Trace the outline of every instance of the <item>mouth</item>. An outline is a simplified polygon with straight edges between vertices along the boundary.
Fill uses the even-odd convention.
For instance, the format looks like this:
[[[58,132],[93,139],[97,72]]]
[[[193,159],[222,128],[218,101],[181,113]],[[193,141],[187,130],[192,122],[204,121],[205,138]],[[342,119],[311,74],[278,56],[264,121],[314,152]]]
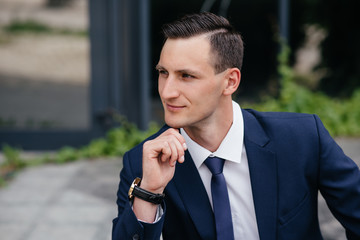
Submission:
[[[166,109],[171,112],[176,112],[180,111],[185,108],[185,106],[175,105],[170,104],[166,103],[165,102]]]

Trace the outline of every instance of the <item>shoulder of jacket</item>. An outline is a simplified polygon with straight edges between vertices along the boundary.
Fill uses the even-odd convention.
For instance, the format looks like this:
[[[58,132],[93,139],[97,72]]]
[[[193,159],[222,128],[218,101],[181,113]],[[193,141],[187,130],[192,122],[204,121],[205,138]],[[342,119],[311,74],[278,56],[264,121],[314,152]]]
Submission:
[[[287,112],[263,112],[252,109],[244,109],[243,111],[248,113],[252,115],[254,117],[258,119],[264,118],[275,119],[290,119],[309,118],[314,118],[314,114],[303,113]]]

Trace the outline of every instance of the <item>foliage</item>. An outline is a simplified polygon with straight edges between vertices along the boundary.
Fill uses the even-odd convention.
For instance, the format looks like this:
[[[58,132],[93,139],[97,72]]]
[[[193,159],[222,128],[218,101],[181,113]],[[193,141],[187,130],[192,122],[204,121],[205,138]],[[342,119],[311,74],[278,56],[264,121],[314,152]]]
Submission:
[[[159,126],[155,123],[151,123],[148,130],[144,131],[140,131],[135,124],[129,122],[124,118],[120,116],[115,116],[116,120],[121,123],[121,127],[114,128],[107,133],[106,138],[98,139],[92,141],[89,145],[82,148],[79,151],[80,156],[84,158],[94,158],[102,156],[121,156],[127,151],[138,144],[146,138],[154,133],[158,130]]]
[[[320,44],[321,58],[319,64],[316,68],[328,70],[319,80],[318,88],[330,95],[340,97],[350,96],[356,89],[360,87],[360,48],[357,46],[360,41],[360,29],[357,24],[360,20],[360,14],[357,13],[360,6],[360,1],[356,0],[294,0],[289,2],[289,11],[291,15],[289,23],[290,39],[290,44],[294,53],[302,46],[306,35],[304,26],[309,25],[315,25],[326,31],[326,36]],[[295,53],[292,58],[295,58]]]
[[[61,148],[53,158],[48,158],[48,161],[61,164],[62,163],[71,162],[76,160],[79,159],[79,155],[78,151],[74,148],[73,147],[66,146],[62,148]]]
[[[2,165],[4,166],[16,168],[21,168],[25,167],[26,164],[21,160],[20,155],[20,150],[18,149],[13,148],[8,145],[5,144],[3,147],[2,151],[6,160]]]
[[[60,164],[75,161],[81,159],[92,159],[101,157],[116,156],[123,156],[125,152],[140,143],[146,138],[156,132],[160,128],[156,123],[151,123],[147,131],[143,131],[139,130],[136,125],[127,121],[124,117],[116,116],[115,120],[119,122],[121,126],[109,130],[105,137],[93,140],[88,145],[78,149],[72,147],[66,146],[57,151],[55,154],[49,155],[49,154],[36,158],[26,160],[21,158],[21,150],[4,145],[2,149],[5,159],[4,163],[0,164],[0,186],[4,185],[8,179],[12,177],[16,171],[28,166],[34,166],[47,163]]]
[[[4,185],[5,185],[7,179],[9,179],[13,176],[15,171],[23,168],[27,165],[26,164],[20,157],[20,150],[18,149],[13,148],[8,145],[4,145],[2,151],[5,158],[5,160],[0,166],[0,187]]]
[[[5,31],[14,33],[23,32],[45,33],[52,31],[51,30],[49,27],[41,23],[39,23],[35,21],[25,21],[27,22],[19,21],[15,21],[4,27]]]
[[[330,133],[334,136],[360,136],[360,89],[355,91],[351,98],[347,99],[333,99],[320,92],[313,92],[302,86],[294,82],[295,75],[293,70],[289,65],[288,61],[290,50],[287,46],[284,46],[278,57],[278,71],[280,78],[280,93],[278,98],[268,98],[261,103],[249,106],[260,111],[283,111],[290,112],[315,113],[319,116]]]
[[[360,2],[356,0],[344,0],[340,1],[336,0],[308,0],[309,6],[307,10],[308,18],[309,22],[317,23],[327,31],[327,36],[321,44],[322,55],[320,67],[329,69],[329,74],[322,78],[320,88],[334,96],[345,96],[350,94],[360,87],[360,49],[358,46],[360,39],[360,31],[358,24],[360,17],[358,10],[360,6]],[[333,18],[334,14],[339,17]]]
[[[87,31],[79,31],[60,28],[54,28],[42,23],[35,21],[31,20],[25,21],[18,21],[18,20],[12,22],[3,28],[8,33],[16,34],[19,33],[30,33],[43,34],[47,34],[51,33],[55,34],[70,35],[87,36]]]

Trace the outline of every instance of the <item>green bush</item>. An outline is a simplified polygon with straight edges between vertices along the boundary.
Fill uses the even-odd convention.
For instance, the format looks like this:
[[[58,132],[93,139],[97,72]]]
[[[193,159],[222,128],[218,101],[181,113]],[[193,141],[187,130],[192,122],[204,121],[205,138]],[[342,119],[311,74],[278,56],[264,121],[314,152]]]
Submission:
[[[147,131],[142,131],[137,128],[135,124],[129,122],[123,117],[115,116],[116,120],[120,123],[120,126],[110,130],[104,138],[95,139],[88,144],[88,145],[78,149],[67,146],[60,149],[54,154],[47,154],[41,157],[26,160],[21,159],[21,150],[5,145],[3,146],[2,151],[6,160],[0,166],[0,186],[2,186],[19,170],[28,166],[35,166],[46,163],[61,164],[78,160],[79,159],[92,159],[101,157],[116,156],[123,156],[125,152],[133,147],[158,130],[159,126],[156,124],[152,123]]]
[[[2,149],[2,150],[5,160],[0,166],[0,187],[5,185],[7,181],[13,177],[15,172],[20,169],[26,167],[26,162],[21,159],[20,156],[20,150],[18,149],[13,148],[7,145],[4,145]]]
[[[39,22],[31,20],[26,21],[22,21],[16,20],[5,26],[4,27],[5,32],[9,33],[10,34],[29,33],[42,34],[54,34],[69,35],[82,36],[86,36],[88,35],[88,31],[84,30],[83,31],[75,30],[60,28],[55,28]]]
[[[125,118],[117,116],[116,120],[120,122],[120,127],[113,128],[107,133],[105,138],[97,139],[90,142],[90,144],[84,147],[79,150],[79,156],[86,158],[94,158],[102,156],[123,156],[125,153],[127,151],[138,144],[146,138],[157,131],[159,127],[156,123],[151,123],[147,131],[142,131],[137,128],[135,124],[128,122]]]
[[[50,157],[50,162],[52,161],[55,163],[65,163],[74,161],[78,159],[79,158],[79,154],[77,149],[73,148],[74,147],[65,146],[59,150],[52,160]]]
[[[41,23],[39,23],[35,21],[15,21],[11,23],[3,28],[8,32],[14,33],[25,32],[42,33],[46,33],[51,31],[51,29],[47,26]]]
[[[5,144],[3,147],[2,151],[4,155],[5,159],[4,163],[2,163],[2,166],[6,166],[8,168],[15,168],[17,169],[22,168],[26,166],[26,162],[20,158],[20,153],[21,151],[19,149],[13,148],[8,145]]]
[[[289,66],[288,59],[290,51],[289,47],[284,46],[278,57],[279,64],[278,67],[278,71],[280,78],[280,90],[279,97],[275,98],[268,97],[258,104],[248,105],[247,107],[253,108],[262,111],[269,111],[311,113],[315,113],[319,116],[330,133],[334,136],[360,136],[360,89],[355,91],[353,95],[348,99],[333,99],[326,95],[320,92],[313,92],[295,82],[295,75],[293,69]]]

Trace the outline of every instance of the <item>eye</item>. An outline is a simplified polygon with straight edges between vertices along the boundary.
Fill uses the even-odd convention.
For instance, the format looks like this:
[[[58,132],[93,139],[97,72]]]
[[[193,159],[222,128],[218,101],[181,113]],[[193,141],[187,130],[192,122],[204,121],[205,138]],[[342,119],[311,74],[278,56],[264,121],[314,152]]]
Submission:
[[[158,74],[161,76],[166,76],[164,77],[168,76],[168,72],[167,71],[162,69],[158,69]]]
[[[195,78],[194,76],[186,73],[182,73],[182,78],[188,79]]]

